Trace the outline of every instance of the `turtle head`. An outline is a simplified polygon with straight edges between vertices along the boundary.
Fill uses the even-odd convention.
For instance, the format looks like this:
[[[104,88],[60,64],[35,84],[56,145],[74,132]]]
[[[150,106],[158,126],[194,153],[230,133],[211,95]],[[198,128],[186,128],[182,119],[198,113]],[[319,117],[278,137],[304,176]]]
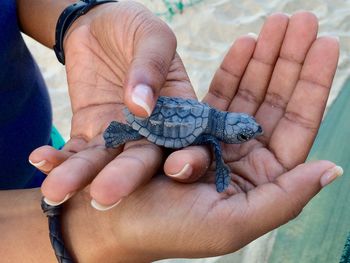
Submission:
[[[250,140],[257,137],[257,136],[262,135],[263,131],[261,126],[256,122],[255,118],[247,114],[243,113],[227,113],[224,130],[223,142],[233,144],[239,144]]]

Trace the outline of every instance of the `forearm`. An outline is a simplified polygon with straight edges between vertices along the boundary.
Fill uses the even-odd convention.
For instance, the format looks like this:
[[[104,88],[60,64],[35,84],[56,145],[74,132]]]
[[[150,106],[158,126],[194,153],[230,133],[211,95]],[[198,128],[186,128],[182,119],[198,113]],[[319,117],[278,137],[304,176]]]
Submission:
[[[48,47],[52,48],[54,44],[55,38],[55,29],[58,18],[64,9],[69,5],[77,1],[75,0],[30,0],[32,1],[24,0],[17,0],[17,9],[19,22],[22,32],[37,40],[39,42]]]
[[[48,222],[40,207],[41,195],[40,189],[32,189],[20,190],[0,191],[0,231],[1,235],[0,242],[0,248],[1,262],[20,262],[24,263],[31,262],[57,262],[49,239]],[[92,208],[89,204],[89,196],[81,193],[72,198],[65,206],[61,220],[63,228],[62,230],[67,249],[70,251],[74,259],[78,262],[90,263],[97,262],[113,263],[120,262],[150,262],[143,259],[143,254],[132,251],[132,245],[129,250],[120,244],[120,237],[115,238],[114,232],[118,232],[118,214],[115,210],[108,213],[102,213]]]
[[[54,262],[56,261],[48,236],[48,227],[47,220],[41,211],[40,206],[40,199],[41,197],[39,189],[32,189],[29,190],[0,191],[0,231],[1,235],[0,242],[0,253],[2,262]]]

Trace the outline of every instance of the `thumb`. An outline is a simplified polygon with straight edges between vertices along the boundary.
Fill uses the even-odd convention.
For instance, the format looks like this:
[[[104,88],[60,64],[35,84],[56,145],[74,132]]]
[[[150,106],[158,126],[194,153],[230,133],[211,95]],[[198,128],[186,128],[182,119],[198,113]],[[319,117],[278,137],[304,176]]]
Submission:
[[[314,161],[316,162],[305,163],[298,166],[277,178],[274,182],[269,183],[259,186],[248,193],[247,199],[249,203],[247,214],[250,219],[249,226],[251,233],[261,235],[289,221],[299,215],[304,207],[321,189],[343,174],[342,168],[329,161]]]
[[[176,40],[175,36],[169,27],[164,22],[159,19],[154,19],[149,24],[145,25],[141,31],[136,37],[134,55],[127,73],[126,88],[124,94],[124,101],[129,110],[140,117],[148,117],[152,112],[161,88],[162,88],[166,80],[171,62],[174,58],[176,51]]]

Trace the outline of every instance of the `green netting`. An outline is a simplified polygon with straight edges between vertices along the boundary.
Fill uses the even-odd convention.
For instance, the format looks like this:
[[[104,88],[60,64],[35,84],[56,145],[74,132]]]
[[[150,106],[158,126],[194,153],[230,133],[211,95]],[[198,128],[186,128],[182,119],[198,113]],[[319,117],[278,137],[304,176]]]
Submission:
[[[350,183],[350,177],[346,175],[325,188],[303,209],[303,213],[295,219],[284,226],[279,227],[268,263],[333,263],[338,262],[343,254],[341,263],[350,263],[349,259],[350,255],[350,242],[349,238],[344,249],[344,243],[349,234],[350,226],[350,211],[349,207],[350,193],[349,189]],[[329,109],[324,119],[312,149],[308,158],[309,161],[316,160],[330,160],[339,165],[346,171],[350,171],[350,164],[349,160],[350,152],[350,148],[348,144],[350,136],[350,122],[345,120],[349,120],[350,114],[350,77]]]
[[[345,244],[344,250],[341,258],[340,263],[350,263],[350,233]]]
[[[193,6],[201,2],[206,1],[204,0],[162,0],[164,7],[165,10],[163,10],[155,13],[159,16],[166,17],[164,18],[171,19],[174,15],[183,13],[186,8]]]
[[[59,149],[63,147],[65,143],[65,142],[63,138],[55,127],[56,126],[53,126],[51,131],[51,135],[52,145],[54,148]]]

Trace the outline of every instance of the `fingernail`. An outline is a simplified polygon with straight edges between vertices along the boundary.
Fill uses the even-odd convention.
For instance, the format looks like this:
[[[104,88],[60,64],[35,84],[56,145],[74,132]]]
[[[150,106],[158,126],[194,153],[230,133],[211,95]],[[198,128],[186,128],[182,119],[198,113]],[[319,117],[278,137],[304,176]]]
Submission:
[[[331,38],[335,39],[339,44],[340,40],[339,36],[331,36]]]
[[[47,203],[49,205],[53,206],[57,206],[65,202],[76,193],[74,192],[67,194],[63,200],[58,202],[52,201],[45,197],[44,198],[45,203]]]
[[[181,179],[186,179],[190,177],[192,173],[193,169],[191,165],[187,163],[182,169],[181,171],[175,174],[168,174],[169,176]]]
[[[35,167],[43,171],[51,171],[53,167],[53,165],[45,160],[43,160],[39,162],[33,162],[30,160],[29,159],[29,163]]]
[[[324,187],[332,182],[337,178],[341,176],[343,174],[343,170],[342,167],[338,166],[334,166],[326,171],[322,176],[320,180],[320,183],[322,187]]]
[[[151,88],[147,85],[143,84],[139,84],[135,86],[133,91],[132,94],[132,98],[131,98],[133,102],[145,110],[148,116],[150,116],[152,112],[150,104],[151,106],[153,103],[153,92]]]
[[[97,210],[102,211],[106,211],[111,209],[119,204],[122,200],[121,198],[117,203],[116,201],[116,203],[109,206],[106,206],[98,203],[96,200],[92,199],[91,202],[91,206]]]
[[[255,39],[256,41],[258,39],[258,35],[255,33],[251,32],[247,34],[249,36]]]
[[[48,162],[45,160],[43,160],[39,162],[33,162],[30,160],[29,159],[29,163],[34,166],[38,168],[42,167]]]

